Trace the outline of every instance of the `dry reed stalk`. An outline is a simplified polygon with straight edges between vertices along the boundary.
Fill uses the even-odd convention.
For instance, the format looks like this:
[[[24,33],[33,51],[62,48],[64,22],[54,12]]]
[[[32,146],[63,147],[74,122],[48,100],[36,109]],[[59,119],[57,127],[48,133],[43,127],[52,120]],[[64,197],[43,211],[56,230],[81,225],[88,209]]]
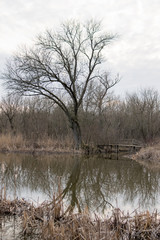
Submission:
[[[69,212],[65,213],[63,204],[61,199],[54,196],[54,200],[50,203],[44,201],[41,205],[37,207],[32,204],[25,201],[16,199],[12,201],[0,200],[0,215],[17,215],[23,217],[23,235],[31,236],[35,234],[39,239],[50,240],[69,240],[73,239],[78,240],[130,240],[156,240],[160,239],[160,216],[157,212],[151,213],[147,212],[143,213],[134,213],[134,216],[126,215],[118,209],[114,209],[112,215],[106,219],[101,219],[96,215],[94,219],[90,217],[88,210],[86,210],[82,213],[71,213]]]

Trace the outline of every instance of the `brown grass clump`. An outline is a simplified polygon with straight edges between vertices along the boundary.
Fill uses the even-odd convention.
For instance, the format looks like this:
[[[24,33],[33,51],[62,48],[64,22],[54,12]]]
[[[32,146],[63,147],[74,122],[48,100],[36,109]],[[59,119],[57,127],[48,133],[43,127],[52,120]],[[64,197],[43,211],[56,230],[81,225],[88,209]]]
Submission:
[[[134,160],[135,160],[140,163],[146,166],[147,167],[154,169],[159,169],[160,167],[160,141],[159,143],[153,144],[150,146],[143,148],[138,152],[134,155],[130,157]]]
[[[146,161],[151,162],[158,162],[156,163],[160,162],[160,149],[156,149],[153,147],[146,147],[148,148],[141,149],[140,152],[137,153],[136,156],[137,159]]]

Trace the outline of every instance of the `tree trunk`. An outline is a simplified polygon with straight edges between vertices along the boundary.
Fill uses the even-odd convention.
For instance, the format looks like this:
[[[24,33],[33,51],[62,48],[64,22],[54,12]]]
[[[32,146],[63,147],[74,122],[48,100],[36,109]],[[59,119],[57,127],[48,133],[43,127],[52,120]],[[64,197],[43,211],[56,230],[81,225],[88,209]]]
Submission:
[[[81,136],[81,130],[78,122],[72,119],[71,124],[72,124],[71,127],[73,131],[74,142],[75,144],[75,149],[78,150],[81,148],[82,141]]]
[[[8,118],[11,130],[11,132],[14,136],[16,133],[16,132],[13,122],[13,118],[12,118],[8,116]]]

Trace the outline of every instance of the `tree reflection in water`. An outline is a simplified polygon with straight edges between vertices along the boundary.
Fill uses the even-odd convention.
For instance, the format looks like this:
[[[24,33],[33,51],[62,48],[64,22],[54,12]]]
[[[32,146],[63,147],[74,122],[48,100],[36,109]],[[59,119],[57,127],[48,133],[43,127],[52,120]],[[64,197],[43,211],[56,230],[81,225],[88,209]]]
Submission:
[[[120,208],[124,210],[133,210],[139,206],[146,210],[147,209],[152,210],[155,208],[159,208],[158,201],[160,196],[159,193],[160,171],[154,172],[144,167],[133,161],[127,160],[111,160],[95,157],[87,158],[83,158],[79,156],[60,155],[56,156],[51,155],[37,156],[37,157],[29,155],[6,155],[0,154],[0,162],[1,190],[4,185],[7,190],[7,195],[13,198],[16,190],[17,197],[22,197],[27,195],[28,199],[34,191],[34,197],[36,201],[39,195],[43,195],[42,200],[52,198],[54,192],[58,192],[58,187],[59,179],[61,179],[62,196],[67,203],[67,205],[78,208],[79,212],[87,206],[91,210],[101,213],[110,208],[110,203],[114,206],[116,206],[116,200]]]

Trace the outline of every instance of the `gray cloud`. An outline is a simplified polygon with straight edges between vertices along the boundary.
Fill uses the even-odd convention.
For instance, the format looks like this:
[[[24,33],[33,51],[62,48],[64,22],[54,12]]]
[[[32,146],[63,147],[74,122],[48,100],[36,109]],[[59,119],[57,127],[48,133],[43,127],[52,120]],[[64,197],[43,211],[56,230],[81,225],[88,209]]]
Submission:
[[[76,18],[80,20],[84,20],[93,17],[93,18],[102,19],[103,27],[108,31],[114,33],[118,33],[119,37],[105,54],[108,59],[106,65],[114,73],[119,72],[122,77],[122,81],[116,86],[115,91],[119,93],[124,93],[125,90],[131,91],[140,87],[152,86],[160,90],[160,86],[159,82],[160,74],[159,68],[160,64],[160,24],[160,0],[121,0],[117,1],[113,0],[87,0],[77,0],[79,1],[70,0],[66,1],[62,0],[57,1],[53,0],[44,1],[40,0],[30,0],[26,1],[22,0],[0,0],[0,28],[1,32],[0,45],[0,63],[2,66],[6,56],[13,53],[20,44],[32,44],[32,41],[37,34],[47,28],[56,28],[60,22],[70,18]]]

